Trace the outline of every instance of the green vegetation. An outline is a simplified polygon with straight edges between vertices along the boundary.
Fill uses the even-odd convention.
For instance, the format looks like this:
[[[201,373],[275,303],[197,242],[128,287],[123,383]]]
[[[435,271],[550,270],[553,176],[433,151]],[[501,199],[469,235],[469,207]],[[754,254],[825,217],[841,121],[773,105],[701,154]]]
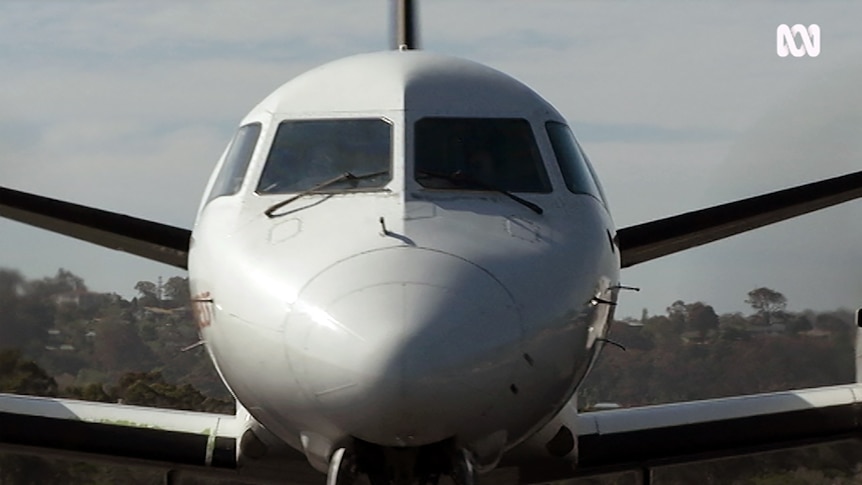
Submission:
[[[219,412],[231,412],[230,397],[213,368],[202,346],[183,353],[182,349],[198,341],[197,327],[192,323],[187,278],[173,277],[164,282],[139,281],[135,286],[140,295],[128,301],[115,294],[90,292],[81,278],[61,268],[55,276],[29,281],[13,270],[0,269],[0,389],[10,392],[116,402]],[[41,376],[32,367],[36,364],[48,374]]]
[[[181,351],[199,340],[190,309],[187,279],[179,277],[157,282],[141,281],[134,286],[139,296],[128,301],[115,294],[90,292],[81,278],[61,268],[55,276],[28,281],[15,270],[0,269],[0,392],[53,396],[203,411],[233,413],[233,402],[218,378],[202,347]],[[600,402],[613,402],[628,406],[697,399],[853,382],[854,377],[852,313],[848,311],[788,313],[786,297],[774,289],[757,288],[739,297],[752,307],[751,314],[718,314],[708,303],[674,301],[664,314],[614,322],[610,337],[627,348],[626,352],[609,345],[579,393],[582,409]],[[756,485],[774,484],[859,483],[862,473],[855,457],[860,455],[859,445],[853,443],[659,470],[654,483],[740,483]],[[0,455],[0,485],[38,483],[163,483],[161,473],[143,469],[100,466],[32,457]],[[633,483],[627,479],[584,480],[584,483]]]
[[[667,308],[667,314],[615,322],[610,332],[610,338],[626,347],[626,352],[612,346],[605,348],[595,368],[580,390],[581,408],[600,402],[615,402],[625,406],[634,406],[839,384],[853,382],[855,332],[852,312],[846,309],[818,314],[810,311],[791,313],[785,311],[786,299],[780,292],[761,287],[748,293],[748,301],[755,311],[750,316],[737,313],[718,315],[711,306],[702,302],[688,303],[677,301]]]
[[[749,315],[738,313],[717,315],[713,308],[704,302],[686,303],[678,300],[668,307],[666,315],[650,316],[644,311],[640,320],[615,321],[609,337],[626,347],[626,351],[607,345],[593,371],[579,390],[580,407],[584,409],[598,403],[614,402],[626,407],[849,383],[855,379],[854,351],[855,331],[852,312],[846,310],[818,313],[807,311],[792,313],[786,311],[786,299],[780,292],[767,288],[758,288],[748,292],[746,301],[754,311]],[[660,468],[653,474],[654,484],[688,484],[692,483],[764,485],[781,484],[849,484],[862,482],[862,447],[855,441],[687,465]],[[629,475],[589,483],[617,484],[634,483]]]

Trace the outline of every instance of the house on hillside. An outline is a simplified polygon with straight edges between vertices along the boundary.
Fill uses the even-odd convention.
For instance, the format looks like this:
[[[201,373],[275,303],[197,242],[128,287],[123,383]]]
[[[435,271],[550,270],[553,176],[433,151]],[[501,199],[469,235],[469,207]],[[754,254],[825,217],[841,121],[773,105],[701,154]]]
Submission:
[[[140,309],[137,315],[138,318],[153,319],[161,321],[166,320],[166,319],[171,322],[177,322],[191,318],[191,312],[189,306],[184,306],[170,309],[148,306]]]
[[[100,293],[83,290],[74,290],[69,292],[59,293],[52,296],[52,300],[57,306],[68,305],[72,305],[78,307],[84,306],[99,305],[109,301],[116,301],[120,299],[119,295],[111,293]]]

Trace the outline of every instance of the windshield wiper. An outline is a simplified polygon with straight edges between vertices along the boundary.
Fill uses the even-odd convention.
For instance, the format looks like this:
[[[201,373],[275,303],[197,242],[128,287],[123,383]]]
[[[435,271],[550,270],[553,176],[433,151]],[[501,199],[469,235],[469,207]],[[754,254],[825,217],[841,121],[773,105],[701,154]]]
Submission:
[[[268,217],[273,219],[275,211],[298,199],[340,182],[347,181],[351,182],[355,188],[358,181],[386,174],[390,171],[386,170],[356,176],[350,172],[345,172],[333,178],[326,180],[287,199],[269,207],[264,213]]]
[[[449,174],[433,172],[422,170],[417,170],[416,174],[442,179],[450,182],[457,186],[468,189],[470,184],[481,189],[500,193],[521,204],[538,214],[543,214],[543,210],[540,206],[517,195],[507,190],[487,184],[467,175],[460,171]]]

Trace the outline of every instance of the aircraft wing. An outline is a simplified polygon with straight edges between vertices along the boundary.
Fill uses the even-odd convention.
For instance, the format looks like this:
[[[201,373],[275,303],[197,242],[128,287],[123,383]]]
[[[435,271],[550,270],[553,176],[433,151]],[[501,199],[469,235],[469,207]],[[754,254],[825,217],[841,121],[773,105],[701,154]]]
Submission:
[[[284,444],[258,439],[255,431],[253,440],[249,439],[251,419],[246,413],[228,415],[52,398],[5,394],[0,394],[0,450],[40,456],[52,456],[77,460],[142,466],[162,469],[169,474],[177,472],[193,475],[265,483],[322,485],[325,477],[313,469],[303,455]]]
[[[620,229],[617,231],[622,267],[627,267],[691,248],[845,202],[862,196],[862,171],[845,175],[686,213]]]
[[[0,394],[0,447],[19,447],[50,450],[60,454],[71,452],[97,455],[118,460],[129,459],[196,466],[209,466],[219,468],[236,468],[237,425],[235,416],[185,411],[167,410],[134,406],[6,394]]]
[[[577,417],[579,462],[574,470],[568,462],[548,458],[548,454],[520,455],[517,461],[504,460],[492,477],[507,477],[507,471],[517,469],[515,482],[536,483],[629,470],[647,473],[654,467],[830,442],[859,436],[862,431],[862,384],[846,385],[585,413]],[[155,467],[176,472],[264,483],[323,484],[324,476],[313,470],[301,453],[291,450],[273,453],[267,461],[256,455],[251,461],[243,454],[247,419],[237,416],[60,399],[0,394],[0,450],[30,454]]]
[[[619,229],[617,233],[621,256],[622,267],[627,267],[841,203],[862,196],[862,171],[825,180]],[[0,216],[129,253],[185,269],[191,234],[189,230],[45,197],[0,187]]]
[[[862,429],[862,384],[845,385],[640,407],[583,413],[578,416],[578,466],[574,471],[568,463],[535,457],[522,457],[519,463],[504,463],[500,466],[518,466],[521,483],[543,482],[627,470],[638,470],[644,473],[655,467],[831,442],[858,437]]]
[[[187,267],[187,256],[191,235],[189,230],[45,197],[0,187],[0,217],[4,217],[113,249],[126,252],[184,269]]]

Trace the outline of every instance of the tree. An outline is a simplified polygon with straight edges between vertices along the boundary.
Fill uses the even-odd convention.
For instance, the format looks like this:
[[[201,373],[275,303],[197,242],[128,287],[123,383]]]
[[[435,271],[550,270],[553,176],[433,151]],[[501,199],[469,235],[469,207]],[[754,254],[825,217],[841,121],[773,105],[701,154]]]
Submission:
[[[644,331],[648,334],[650,339],[654,342],[666,343],[671,346],[680,342],[680,335],[682,331],[681,326],[667,317],[662,315],[657,315],[649,318],[644,324]]]
[[[844,313],[843,318],[839,311],[818,314],[815,319],[814,326],[819,329],[827,331],[832,334],[832,340],[836,342],[850,342],[854,340],[855,330],[855,326],[852,322],[852,316]]]
[[[60,268],[55,276],[43,278],[39,280],[30,281],[28,285],[28,293],[35,296],[42,297],[50,297],[61,294],[75,292],[86,292],[87,288],[82,278],[67,270]]]
[[[14,298],[20,296],[23,291],[24,279],[19,271],[2,268],[0,268],[0,297],[5,298]]]
[[[27,282],[18,271],[0,269],[0,348],[21,348],[28,347],[41,348],[43,344],[39,341],[44,338],[47,329],[53,327],[56,305],[49,298],[55,292],[47,290],[51,285],[52,278]]]
[[[104,369],[112,371],[132,371],[150,368],[155,365],[157,361],[151,350],[141,339],[133,325],[120,321],[109,321],[102,322],[96,330],[96,335],[94,339],[93,357]]]
[[[12,347],[20,345],[18,329],[18,308],[20,304],[20,298],[23,291],[24,280],[19,272],[11,270],[2,269],[0,272],[0,347]]]
[[[172,301],[175,306],[180,306],[187,305],[190,300],[190,294],[188,278],[175,276],[168,279],[164,286],[164,296]]]
[[[124,403],[144,406],[161,407],[184,410],[194,410],[212,412],[235,413],[233,401],[226,401],[208,397],[189,384],[176,385],[167,383],[160,372],[154,371],[152,372],[130,372],[121,376],[116,387],[110,390],[111,395]]]
[[[765,287],[761,287],[748,292],[748,298],[744,301],[757,311],[758,315],[763,318],[765,325],[770,325],[774,316],[781,313],[785,310],[787,302],[786,297],[781,293]]]
[[[666,309],[667,315],[668,330],[672,329],[673,333],[677,339],[685,332],[686,323],[688,315],[687,314],[687,308],[685,304],[682,300],[677,300]]]
[[[48,375],[46,371],[40,367],[33,361],[24,359],[18,350],[2,350],[0,354],[0,392],[44,396],[56,396],[58,389],[56,381]]]
[[[4,301],[4,305],[0,311],[0,347],[11,348],[40,348],[44,345],[43,340],[48,329],[54,325],[56,306],[49,298],[26,293],[21,296],[8,302]]]
[[[813,329],[813,326],[808,318],[804,315],[798,315],[788,319],[786,325],[786,330],[792,334],[796,334],[809,331]]]
[[[692,330],[699,332],[701,338],[705,338],[711,332],[718,329],[719,325],[719,319],[712,306],[704,304],[703,302],[696,302],[686,306],[687,308],[687,327]]]
[[[729,314],[724,314],[719,317],[719,329],[721,338],[725,340],[735,341],[748,340],[750,339],[750,335],[748,331],[749,323],[743,314],[739,312],[735,313]]]
[[[667,308],[668,318],[676,327],[679,334],[688,331],[697,332],[700,339],[705,339],[711,331],[717,330],[719,325],[719,318],[712,307],[702,302],[698,302],[687,304],[681,300],[677,300],[672,305]]]
[[[679,323],[683,323],[687,318],[687,307],[684,301],[678,300],[673,303],[666,309],[668,316],[671,320]]]
[[[116,398],[106,393],[102,384],[98,383],[92,383],[82,386],[72,386],[65,389],[64,394],[69,397],[88,401],[101,402],[116,402]]]
[[[60,268],[53,279],[57,286],[65,291],[86,292],[88,289],[84,282],[84,279],[63,268]]]
[[[135,286],[134,289],[138,291],[140,295],[139,304],[142,306],[158,306],[160,300],[158,294],[158,287],[155,283],[148,281],[138,281]]]

